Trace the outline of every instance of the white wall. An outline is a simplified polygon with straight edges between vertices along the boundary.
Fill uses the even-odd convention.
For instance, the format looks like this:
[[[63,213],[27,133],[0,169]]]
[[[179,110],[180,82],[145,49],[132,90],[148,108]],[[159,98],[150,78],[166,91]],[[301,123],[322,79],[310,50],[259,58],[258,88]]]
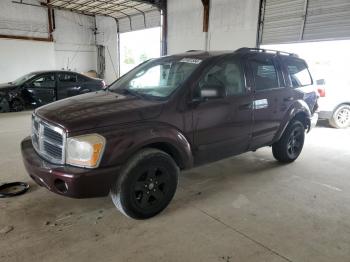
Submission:
[[[168,0],[168,54],[172,54],[181,52],[189,50],[203,50],[205,47],[205,35],[202,31],[203,27],[203,6],[200,0]]]
[[[119,64],[118,49],[118,42],[117,27],[116,22],[113,18],[100,16],[96,16],[96,23],[98,30],[97,36],[96,40],[98,45],[102,45],[105,46],[105,76],[104,78],[107,84],[109,84],[116,80],[117,78]]]
[[[11,81],[27,73],[38,70],[59,69],[67,69],[80,72],[84,72],[97,69],[97,55],[94,31],[95,25],[95,21],[94,17],[76,14],[71,12],[55,10],[55,14],[56,28],[53,34],[54,42],[41,42],[35,41],[0,39],[0,83]],[[48,26],[47,9],[17,4],[14,3],[10,0],[0,0],[0,34],[40,37],[48,38]],[[26,1],[37,5],[39,1],[30,0]]]
[[[95,21],[94,17],[77,14],[71,12],[56,10],[55,13],[56,28],[53,34],[55,45],[55,63],[57,69],[68,69],[73,71],[84,72],[97,69],[97,54],[95,37],[93,30],[95,27]]]
[[[19,77],[25,74],[34,71],[55,69],[55,62],[54,44],[49,42],[43,42],[20,40],[16,40],[4,39],[0,41],[0,83],[8,82],[13,81]]]
[[[257,28],[259,8],[259,0],[210,0],[210,16],[208,38],[208,50],[233,50],[244,46],[255,47],[256,43]],[[201,0],[168,0],[168,53],[171,54],[194,49],[204,50],[206,45],[206,40],[205,33],[202,32],[203,28],[203,6]]]

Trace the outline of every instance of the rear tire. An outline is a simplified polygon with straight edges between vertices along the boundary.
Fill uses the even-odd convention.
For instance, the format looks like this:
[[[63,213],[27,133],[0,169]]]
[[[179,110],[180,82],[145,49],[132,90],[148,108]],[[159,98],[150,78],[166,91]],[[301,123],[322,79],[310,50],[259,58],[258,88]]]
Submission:
[[[144,149],[139,152],[128,161],[122,171],[116,183],[112,186],[110,194],[113,202],[118,210],[126,216],[136,219],[146,219],[156,215],[166,208],[174,196],[178,182],[179,169],[174,160],[165,152],[155,149]]]
[[[338,129],[350,127],[350,105],[344,104],[342,105],[340,105],[334,112],[332,116],[329,120],[329,124],[333,127]]]
[[[275,159],[282,163],[290,163],[296,160],[299,156],[302,150],[304,144],[305,136],[305,128],[303,124],[297,120],[293,120],[287,127],[279,141],[272,145],[272,149],[273,155]]]

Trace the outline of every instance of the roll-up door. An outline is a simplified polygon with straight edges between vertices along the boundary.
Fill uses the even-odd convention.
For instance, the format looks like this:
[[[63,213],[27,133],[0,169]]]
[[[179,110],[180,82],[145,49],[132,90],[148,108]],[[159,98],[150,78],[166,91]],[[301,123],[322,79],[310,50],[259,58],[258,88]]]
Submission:
[[[161,26],[161,16],[160,11],[156,10],[154,11],[147,12],[143,14],[135,15],[125,18],[119,19],[119,32],[122,33],[127,32],[144,29],[148,28],[159,27]]]
[[[259,44],[275,44],[308,41],[346,39],[350,38],[350,0],[267,0],[263,0],[262,4],[260,30],[259,33]]]

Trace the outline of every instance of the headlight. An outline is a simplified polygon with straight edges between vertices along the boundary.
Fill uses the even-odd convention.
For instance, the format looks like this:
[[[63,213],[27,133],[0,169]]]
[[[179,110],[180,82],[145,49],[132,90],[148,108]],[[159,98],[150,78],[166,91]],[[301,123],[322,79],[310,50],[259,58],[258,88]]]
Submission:
[[[103,136],[96,134],[91,134],[85,135],[75,137],[67,138],[66,155],[66,163],[72,165],[81,167],[92,168],[96,168],[99,164],[102,157],[105,146],[105,139]]]

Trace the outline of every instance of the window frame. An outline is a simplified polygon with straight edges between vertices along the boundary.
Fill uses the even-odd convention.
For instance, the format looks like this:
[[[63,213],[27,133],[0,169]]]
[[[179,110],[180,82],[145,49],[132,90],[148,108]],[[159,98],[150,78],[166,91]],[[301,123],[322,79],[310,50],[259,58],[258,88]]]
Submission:
[[[195,96],[196,91],[199,87],[200,82],[213,67],[219,65],[228,61],[232,60],[236,61],[239,68],[241,72],[242,79],[243,91],[241,94],[231,94],[229,95],[225,94],[225,96],[221,98],[210,99],[206,101],[213,101],[229,99],[233,97],[239,97],[247,95],[250,91],[247,87],[247,80],[248,78],[246,72],[244,61],[242,58],[236,55],[224,55],[213,60],[209,63],[205,65],[201,72],[198,76],[195,82],[191,91],[191,100],[195,100],[199,99],[199,98]]]
[[[52,73],[49,72],[45,73],[38,75],[34,77],[29,81],[29,85],[27,85],[31,88],[48,89],[56,88],[56,77],[55,73],[51,72]],[[37,80],[43,77],[47,76],[48,75],[53,75],[54,81],[53,79],[54,85],[54,87],[48,87],[36,86],[35,87],[34,82]]]
[[[246,61],[246,65],[249,71],[250,79],[250,85],[251,83],[253,89],[255,93],[260,93],[282,89],[286,87],[285,82],[285,80],[281,71],[282,71],[281,65],[279,63],[277,56],[273,56],[266,54],[252,54],[247,57]],[[252,62],[250,61],[254,59],[270,59],[276,71],[276,74],[278,86],[277,87],[259,90],[256,89],[256,79],[252,66]]]
[[[79,83],[78,79],[78,75],[76,73],[72,72],[58,72],[57,75],[57,81],[60,83]],[[71,75],[73,75],[75,77],[75,81],[74,82],[72,81],[61,81],[60,78],[60,74]]]
[[[295,57],[283,57],[282,59],[281,57],[281,62],[284,68],[284,70],[283,70],[286,75],[286,79],[288,79],[288,87],[292,88],[293,89],[310,86],[314,85],[314,81],[309,69],[308,65],[305,60]],[[303,85],[296,87],[293,86],[292,78],[290,73],[288,69],[288,62],[291,61],[295,61],[300,62],[304,64],[306,68],[311,80],[311,84],[307,85]]]

